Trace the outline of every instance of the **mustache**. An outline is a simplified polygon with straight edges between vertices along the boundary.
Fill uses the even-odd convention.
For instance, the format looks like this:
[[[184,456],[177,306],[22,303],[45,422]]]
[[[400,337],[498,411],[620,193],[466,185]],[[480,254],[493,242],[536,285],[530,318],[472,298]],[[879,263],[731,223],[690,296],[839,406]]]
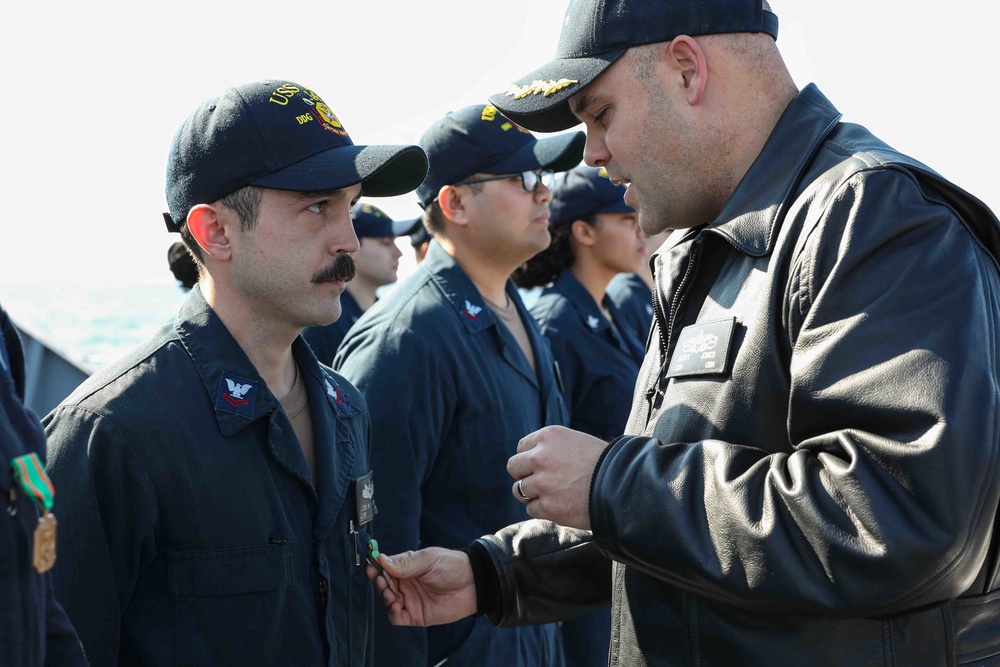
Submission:
[[[323,283],[337,280],[350,281],[356,276],[356,265],[350,254],[339,254],[331,265],[317,273],[313,279],[313,283]]]

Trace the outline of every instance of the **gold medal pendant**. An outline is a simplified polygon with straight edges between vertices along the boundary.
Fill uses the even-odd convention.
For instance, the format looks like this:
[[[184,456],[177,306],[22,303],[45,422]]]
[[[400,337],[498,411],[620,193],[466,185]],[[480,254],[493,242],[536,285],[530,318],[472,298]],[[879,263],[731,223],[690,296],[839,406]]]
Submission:
[[[39,574],[45,573],[54,566],[56,559],[56,537],[57,521],[51,511],[46,511],[40,518],[34,534],[33,565]]]
[[[33,566],[39,574],[45,573],[54,566],[56,559],[56,520],[51,510],[54,504],[54,488],[37,454],[31,453],[13,459],[10,464],[13,478],[21,488],[38,506],[41,515],[34,532]],[[11,500],[8,511],[13,506],[16,512],[15,496],[11,494]]]

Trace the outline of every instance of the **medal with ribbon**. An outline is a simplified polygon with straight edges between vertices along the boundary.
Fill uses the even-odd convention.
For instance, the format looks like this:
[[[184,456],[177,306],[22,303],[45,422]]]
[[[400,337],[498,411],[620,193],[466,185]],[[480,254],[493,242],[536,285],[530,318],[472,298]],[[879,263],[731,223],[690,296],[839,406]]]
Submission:
[[[33,453],[15,458],[10,462],[14,479],[25,493],[39,506],[41,516],[34,532],[33,564],[37,572],[43,573],[51,569],[56,560],[56,519],[52,512],[54,501],[54,488],[37,454]]]

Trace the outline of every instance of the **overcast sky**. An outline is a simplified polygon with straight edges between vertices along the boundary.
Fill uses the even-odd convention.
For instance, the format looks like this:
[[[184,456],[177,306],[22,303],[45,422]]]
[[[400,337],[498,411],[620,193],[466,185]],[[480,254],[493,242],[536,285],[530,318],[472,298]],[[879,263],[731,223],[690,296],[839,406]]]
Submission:
[[[1,114],[3,224],[0,245],[0,298],[17,284],[82,284],[171,282],[165,255],[171,240],[162,223],[165,158],[174,130],[197,105],[233,84],[272,77],[291,80],[314,89],[333,109],[357,143],[415,143],[426,126],[449,110],[479,102],[553,56],[566,0],[506,0],[498,4],[456,0],[277,3],[181,0],[168,3],[56,2],[18,2],[7,7],[0,33],[0,52],[7,80]],[[916,0],[771,0],[781,24],[778,42],[798,86],[814,81],[849,120],[866,125],[887,142],[921,160],[1000,211],[1000,144],[995,103],[998,62],[995,33],[1000,15],[997,3],[960,0],[945,3]],[[373,201],[395,218],[418,215],[414,195]]]

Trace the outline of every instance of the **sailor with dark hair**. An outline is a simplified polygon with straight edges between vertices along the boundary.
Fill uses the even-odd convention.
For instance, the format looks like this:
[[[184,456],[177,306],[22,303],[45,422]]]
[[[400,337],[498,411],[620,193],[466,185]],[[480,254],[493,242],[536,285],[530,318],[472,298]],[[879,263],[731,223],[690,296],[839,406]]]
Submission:
[[[637,271],[645,255],[644,236],[638,228],[638,214],[623,201],[624,188],[610,182],[606,170],[580,165],[556,181],[550,206],[550,225],[553,243],[514,272],[513,280],[521,288],[545,287],[530,310],[547,339],[560,368],[571,427],[607,440],[621,434],[628,417],[635,381],[644,353],[643,344],[623,321],[614,303],[607,298],[606,289],[612,278],[620,273]]]
[[[320,364],[299,333],[304,327],[327,325],[341,315],[340,296],[355,272],[350,254],[358,249],[349,209],[362,196],[394,196],[414,190],[426,173],[426,156],[418,146],[356,146],[324,100],[310,89],[285,79],[237,85],[201,105],[178,129],[167,160],[167,229],[179,232],[202,272],[175,320],[129,354],[91,377],[43,420],[50,438],[51,474],[61,494],[60,561],[54,584],[94,666],[105,667],[137,665],[304,665],[371,666],[374,651],[372,590],[363,570],[370,547],[374,552],[375,480],[369,458],[369,422],[365,399],[346,379]]]
[[[24,405],[25,385],[24,355],[19,336],[5,310],[0,306],[0,467],[0,497],[4,510],[0,516],[0,623],[0,664],[4,667],[38,667],[45,665],[83,666],[87,664],[80,642],[65,612],[53,595],[50,569],[58,563],[56,544],[57,525],[54,513],[55,488],[45,471],[46,453],[45,436],[37,417]]]
[[[544,425],[567,423],[552,354],[509,277],[517,267],[550,244],[547,170],[563,171],[580,163],[584,138],[579,132],[540,140],[500,115],[493,106],[475,105],[446,114],[425,132],[420,142],[428,154],[430,169],[417,194],[425,213],[424,222],[433,237],[427,255],[414,273],[364,314],[342,342],[333,366],[365,393],[372,415],[372,459],[380,477],[380,541],[387,553],[437,544],[460,548],[479,535],[526,517],[523,506],[510,496],[505,464],[522,436]],[[561,642],[555,624],[498,630],[482,617],[428,630],[391,627],[382,615],[375,620],[379,643],[376,659],[379,666],[422,667],[446,660],[449,667],[559,667],[564,663]]]

